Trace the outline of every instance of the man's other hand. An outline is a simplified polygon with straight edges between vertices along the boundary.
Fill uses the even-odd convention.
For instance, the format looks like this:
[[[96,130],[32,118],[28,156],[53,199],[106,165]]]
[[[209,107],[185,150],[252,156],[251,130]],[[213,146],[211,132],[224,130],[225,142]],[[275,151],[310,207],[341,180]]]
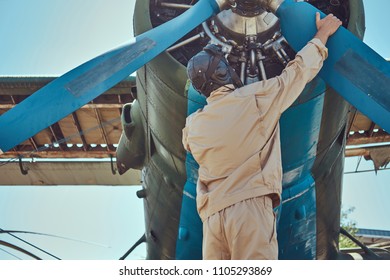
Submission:
[[[316,20],[317,32],[315,36],[314,37],[319,39],[325,44],[330,36],[333,35],[342,24],[341,20],[340,20],[335,16],[332,14],[327,15],[327,16],[322,19],[320,18],[320,14],[318,11],[316,14]]]

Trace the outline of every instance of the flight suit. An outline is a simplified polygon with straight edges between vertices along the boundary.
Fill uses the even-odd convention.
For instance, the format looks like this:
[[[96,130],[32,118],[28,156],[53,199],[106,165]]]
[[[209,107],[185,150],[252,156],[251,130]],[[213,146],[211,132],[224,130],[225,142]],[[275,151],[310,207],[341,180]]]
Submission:
[[[328,54],[327,49],[319,39],[313,38],[288,64],[279,76],[264,81],[260,81],[234,90],[233,85],[226,85],[212,92],[208,98],[206,106],[187,117],[186,125],[183,131],[183,145],[186,150],[191,152],[200,167],[197,185],[197,209],[203,223],[203,259],[277,259],[278,249],[276,237],[275,215],[272,208],[280,204],[282,187],[282,172],[279,123],[280,116],[299,96],[307,83],[316,76]]]

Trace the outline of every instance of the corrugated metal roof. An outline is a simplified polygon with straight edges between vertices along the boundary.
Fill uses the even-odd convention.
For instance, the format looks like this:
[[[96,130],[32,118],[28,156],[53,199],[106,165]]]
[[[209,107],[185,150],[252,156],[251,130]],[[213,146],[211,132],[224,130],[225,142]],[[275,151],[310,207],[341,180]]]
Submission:
[[[47,185],[108,185],[117,186],[141,185],[141,175],[139,170],[131,170],[120,176],[118,172],[113,173],[110,161],[101,162],[79,161],[64,162],[54,161],[22,162],[21,167],[18,161],[13,161],[1,166],[5,162],[0,162],[0,185],[30,185],[34,186]]]
[[[362,236],[372,238],[383,238],[390,239],[390,231],[386,230],[368,229],[359,228],[357,231],[356,235],[358,236]]]
[[[136,93],[135,77],[130,77],[114,87],[73,113],[56,123],[45,129],[5,154],[0,155],[1,158],[11,158],[19,156],[45,158],[49,157],[61,158],[76,157],[80,158],[89,157],[96,157],[100,158],[115,155],[115,146],[119,141],[122,130],[120,118],[123,105],[133,101]],[[0,114],[5,112],[54,79],[56,77],[0,77]]]

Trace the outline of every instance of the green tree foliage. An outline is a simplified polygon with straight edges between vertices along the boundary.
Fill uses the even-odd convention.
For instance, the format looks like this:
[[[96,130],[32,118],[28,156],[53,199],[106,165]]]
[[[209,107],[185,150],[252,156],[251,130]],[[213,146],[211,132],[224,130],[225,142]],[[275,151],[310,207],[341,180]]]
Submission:
[[[356,226],[356,222],[350,219],[349,216],[355,209],[355,207],[351,207],[346,210],[342,210],[341,213],[341,226],[353,236],[358,239],[356,236],[357,230]],[[347,237],[341,234],[339,236],[339,247],[342,248],[352,248],[357,247],[357,245]]]

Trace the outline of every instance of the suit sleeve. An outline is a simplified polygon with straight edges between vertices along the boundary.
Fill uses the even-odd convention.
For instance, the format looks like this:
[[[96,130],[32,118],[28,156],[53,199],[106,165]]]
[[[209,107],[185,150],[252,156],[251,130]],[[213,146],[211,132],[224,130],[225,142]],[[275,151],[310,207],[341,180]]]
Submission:
[[[300,51],[297,54],[294,60],[290,61],[282,73],[282,74],[276,77],[277,82],[279,89],[278,93],[274,101],[280,109],[280,113],[284,112],[299,96],[308,82],[310,82],[318,73],[322,67],[324,61],[327,57],[328,51],[324,44],[318,39],[314,38]]]
[[[189,120],[188,116],[186,120],[186,124],[185,126],[182,130],[182,142],[183,146],[186,151],[191,152],[188,141],[188,124]]]

